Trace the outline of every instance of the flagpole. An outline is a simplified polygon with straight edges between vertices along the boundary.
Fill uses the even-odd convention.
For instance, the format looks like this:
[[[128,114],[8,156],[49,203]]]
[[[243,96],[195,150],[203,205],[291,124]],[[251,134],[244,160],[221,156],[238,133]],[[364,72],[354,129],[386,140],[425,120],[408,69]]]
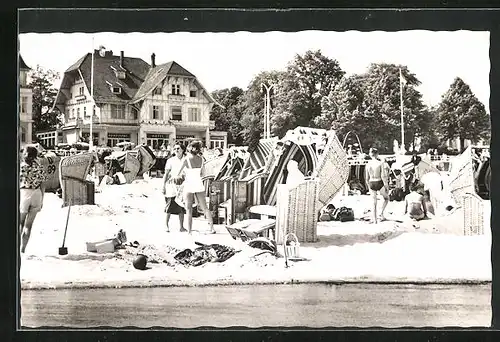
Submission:
[[[403,151],[405,150],[404,148],[405,144],[404,135],[404,117],[403,98],[403,85],[402,72],[400,67],[399,69],[400,83],[400,99],[401,119],[401,146]]]
[[[93,151],[93,118],[95,105],[94,100],[94,37],[92,37],[92,50],[91,71],[91,99],[92,107],[90,111],[90,125],[89,144],[89,151]]]

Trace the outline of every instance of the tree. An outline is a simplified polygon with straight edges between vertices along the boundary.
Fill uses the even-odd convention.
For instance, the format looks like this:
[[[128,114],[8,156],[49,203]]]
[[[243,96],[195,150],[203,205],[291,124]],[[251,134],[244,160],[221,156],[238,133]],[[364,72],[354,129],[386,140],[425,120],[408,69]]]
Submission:
[[[52,110],[57,94],[57,90],[54,86],[54,82],[59,79],[59,74],[52,70],[44,70],[41,66],[37,65],[36,69],[30,72],[29,76],[31,80],[28,86],[32,89],[33,97],[32,103],[33,125],[33,138],[36,138],[35,133],[44,130],[56,129],[57,126],[61,124],[60,113],[56,108],[53,112]]]
[[[275,71],[266,71],[260,73],[253,78],[248,87],[241,98],[239,109],[242,113],[241,120],[242,129],[240,133],[245,145],[248,145],[250,149],[256,146],[264,131],[264,105],[265,101],[264,92],[261,84],[274,85],[278,84],[283,72]],[[276,94],[273,90],[270,95],[271,104],[271,108],[275,108]],[[272,118],[274,114],[274,109],[271,113]],[[276,124],[272,119],[271,124]]]
[[[341,139],[350,131],[357,133],[363,146],[376,146],[382,151],[392,151],[394,139],[400,140],[401,132],[400,87],[400,68],[406,83],[403,89],[405,146],[415,145],[416,138],[426,136],[428,131],[431,127],[431,114],[422,101],[422,95],[414,88],[421,83],[406,67],[392,64],[380,63],[371,64],[366,73],[342,78],[329,94],[321,102],[322,113],[314,121],[316,125],[325,128],[334,128]]]
[[[212,96],[222,107],[217,105],[213,107],[209,117],[215,121],[215,129],[219,131],[224,131],[228,132],[228,143],[231,144],[241,145],[243,142],[243,138],[238,134],[242,131],[241,118],[242,114],[239,102],[243,94],[243,89],[236,87],[213,91]]]
[[[321,115],[321,101],[323,97],[328,95],[341,79],[345,73],[340,67],[338,61],[323,55],[319,49],[315,51],[308,51],[303,55],[297,55],[288,65],[285,72],[281,76],[277,88],[276,106],[273,110],[271,122],[273,127],[272,131],[274,135],[283,136],[288,130],[298,126],[306,126],[315,125],[314,118]]]
[[[478,100],[469,87],[461,78],[457,77],[451,85],[447,92],[442,96],[442,100],[438,108],[439,118],[438,125],[441,132],[441,136],[443,141],[456,138],[460,139],[461,148],[464,149],[464,145],[465,139],[470,139],[473,143],[477,143],[481,139],[489,139],[490,123],[490,119],[483,104]]]

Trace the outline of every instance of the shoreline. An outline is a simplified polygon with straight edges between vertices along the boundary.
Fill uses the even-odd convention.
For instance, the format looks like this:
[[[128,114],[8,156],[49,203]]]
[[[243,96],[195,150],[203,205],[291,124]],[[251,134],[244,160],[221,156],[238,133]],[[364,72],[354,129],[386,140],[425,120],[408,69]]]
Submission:
[[[75,289],[82,290],[107,289],[125,289],[136,288],[140,289],[151,288],[186,287],[208,287],[231,286],[243,286],[254,285],[261,286],[284,285],[295,285],[310,284],[314,285],[318,284],[323,285],[409,285],[422,286],[445,285],[465,286],[478,285],[488,285],[492,283],[492,280],[470,279],[460,279],[456,278],[450,279],[403,279],[399,280],[369,279],[366,280],[353,278],[341,280],[337,279],[312,281],[302,280],[279,281],[275,280],[265,281],[227,281],[205,282],[190,282],[167,283],[132,282],[101,284],[89,284],[84,282],[68,284],[54,285],[45,285],[37,284],[32,287],[21,284],[21,291],[38,291],[61,290],[71,290]]]

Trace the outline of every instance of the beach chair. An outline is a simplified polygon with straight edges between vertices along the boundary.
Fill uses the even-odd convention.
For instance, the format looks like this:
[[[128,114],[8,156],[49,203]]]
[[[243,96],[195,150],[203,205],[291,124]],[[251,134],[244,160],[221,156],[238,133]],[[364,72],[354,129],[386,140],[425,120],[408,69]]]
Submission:
[[[261,219],[248,219],[246,220],[237,222],[231,225],[226,225],[226,228],[230,234],[234,239],[240,239],[245,242],[245,241],[249,241],[258,237],[264,237],[268,238],[272,235],[274,236],[273,230],[275,229],[276,219],[259,220]]]

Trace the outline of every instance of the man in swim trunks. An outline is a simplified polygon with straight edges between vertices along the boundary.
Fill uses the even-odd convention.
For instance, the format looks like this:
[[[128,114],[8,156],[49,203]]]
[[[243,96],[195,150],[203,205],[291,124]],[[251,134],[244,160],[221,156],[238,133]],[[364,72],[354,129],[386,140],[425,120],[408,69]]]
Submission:
[[[384,211],[389,201],[388,191],[389,189],[389,167],[387,163],[379,158],[378,150],[375,148],[371,148],[369,152],[371,159],[366,166],[365,178],[373,198],[373,212],[374,218],[373,222],[377,224],[377,196],[379,192],[384,199],[384,202],[381,209],[380,220],[385,220]]]

